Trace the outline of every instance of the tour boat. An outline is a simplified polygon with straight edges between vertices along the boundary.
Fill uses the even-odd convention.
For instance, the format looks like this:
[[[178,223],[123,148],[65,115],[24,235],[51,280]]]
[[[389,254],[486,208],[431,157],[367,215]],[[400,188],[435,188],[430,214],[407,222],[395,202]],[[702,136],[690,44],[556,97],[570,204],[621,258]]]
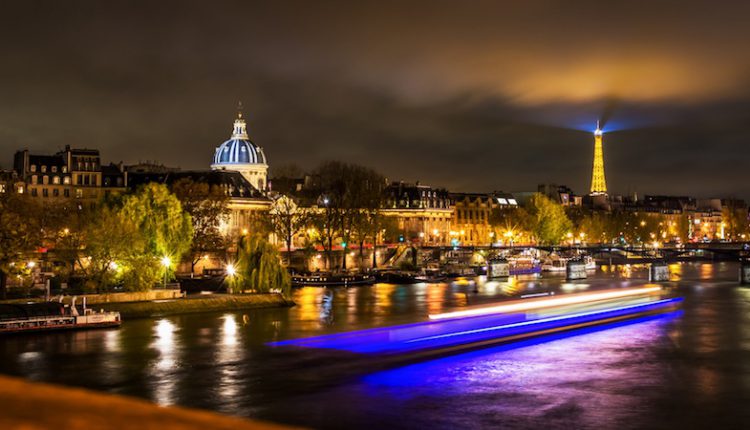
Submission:
[[[82,329],[117,327],[121,325],[120,312],[107,312],[103,311],[97,312],[86,307],[85,298],[81,313],[75,305],[75,297],[69,306],[59,302],[51,302],[16,304],[0,304],[0,334],[57,330]]]
[[[562,257],[557,254],[552,253],[545,259],[540,269],[545,272],[564,272],[566,269],[567,263],[570,259]]]
[[[508,259],[510,267],[509,268],[509,273],[511,276],[516,275],[521,275],[536,274],[541,273],[542,267],[538,260],[532,257],[512,257]]]

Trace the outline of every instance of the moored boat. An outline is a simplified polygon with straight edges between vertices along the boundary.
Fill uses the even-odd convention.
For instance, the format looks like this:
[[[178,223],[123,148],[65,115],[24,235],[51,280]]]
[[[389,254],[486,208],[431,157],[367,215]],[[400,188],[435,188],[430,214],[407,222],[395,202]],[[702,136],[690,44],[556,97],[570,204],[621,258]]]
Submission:
[[[85,302],[80,313],[76,306],[74,297],[72,305],[67,305],[57,302],[30,303],[20,304],[0,304],[0,334],[30,332],[54,330],[87,329],[96,328],[117,327],[121,325],[120,312],[107,312],[103,311],[97,312],[86,307]]]

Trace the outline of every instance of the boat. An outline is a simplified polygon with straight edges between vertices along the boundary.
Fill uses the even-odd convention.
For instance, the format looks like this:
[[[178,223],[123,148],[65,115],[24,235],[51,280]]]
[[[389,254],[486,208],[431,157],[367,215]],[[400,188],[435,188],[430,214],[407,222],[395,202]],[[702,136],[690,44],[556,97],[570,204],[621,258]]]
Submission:
[[[383,271],[379,271],[377,275],[377,280],[381,282],[393,284],[412,284],[422,282],[424,282],[418,279],[418,273],[416,272],[400,270],[385,270]]]
[[[376,282],[375,276],[367,274],[333,274],[327,273],[297,274],[292,274],[292,287],[315,286],[345,286],[370,285]]]
[[[595,261],[594,258],[589,255],[585,255],[583,258],[585,265],[586,270],[595,270],[597,266]]]
[[[415,277],[416,282],[432,283],[439,283],[444,282],[447,278],[446,274],[437,268],[426,268],[419,272]]]
[[[522,275],[539,274],[542,270],[542,266],[537,259],[530,257],[512,257],[508,259],[510,267],[509,268],[509,273],[511,276],[518,275]]]
[[[545,272],[564,272],[566,269],[567,263],[570,259],[559,256],[558,254],[552,253],[545,259],[541,266],[541,270]]]
[[[60,302],[49,302],[14,304],[0,304],[0,334],[47,331],[52,330],[63,330],[117,327],[121,325],[120,312],[95,311],[86,307],[85,298],[80,312],[76,306],[74,297],[71,305],[66,305]]]

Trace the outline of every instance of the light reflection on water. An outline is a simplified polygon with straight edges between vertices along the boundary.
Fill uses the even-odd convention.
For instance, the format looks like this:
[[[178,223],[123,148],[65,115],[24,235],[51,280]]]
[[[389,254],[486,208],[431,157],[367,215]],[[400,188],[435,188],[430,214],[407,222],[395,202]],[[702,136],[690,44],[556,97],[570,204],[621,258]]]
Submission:
[[[425,320],[427,314],[445,312],[468,304],[481,304],[504,298],[551,291],[641,286],[647,283],[646,267],[612,267],[583,281],[565,283],[564,276],[520,277],[504,282],[461,282],[407,286],[381,284],[371,287],[344,289],[304,288],[295,291],[296,308],[198,314],[126,322],[121,329],[9,337],[0,342],[0,372],[37,379],[142,397],[163,404],[177,404],[321,428],[475,428],[480,427],[553,428],[733,427],[729,424],[748,420],[750,399],[750,289],[736,287],[737,266],[726,263],[713,265],[679,265],[679,282],[667,283],[685,295],[684,315],[528,342],[383,371],[365,366],[352,370],[351,357],[269,350],[265,342]]]

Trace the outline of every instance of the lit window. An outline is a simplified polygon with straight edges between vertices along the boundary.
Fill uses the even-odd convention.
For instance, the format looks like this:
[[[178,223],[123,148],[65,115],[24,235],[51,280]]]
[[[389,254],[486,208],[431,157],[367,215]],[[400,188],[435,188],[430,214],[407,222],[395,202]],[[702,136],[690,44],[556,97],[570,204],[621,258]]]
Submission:
[[[60,179],[59,176],[54,176],[53,178],[53,182],[54,184],[58,184],[60,183]]]
[[[31,165],[30,167],[30,171],[32,172],[36,172],[36,165]]]
[[[48,184],[49,180],[49,177],[46,175],[45,174],[42,178],[42,183],[44,184]]]
[[[33,184],[37,184],[38,180],[37,176],[36,175],[32,175],[31,179],[31,183]]]
[[[81,189],[76,189],[76,198],[82,198],[83,196],[83,190]]]
[[[65,176],[63,179],[63,183],[66,184],[70,184],[71,181],[69,176]]]
[[[57,166],[52,166],[51,168],[51,172],[56,173],[57,171]]]
[[[6,191],[6,185],[2,183],[0,183],[0,193],[5,193]]]
[[[508,199],[509,204],[513,205],[517,205],[517,201],[514,199]]]
[[[498,198],[497,200],[499,204],[503,205],[507,205],[508,203],[508,201],[506,199],[502,198]]]

